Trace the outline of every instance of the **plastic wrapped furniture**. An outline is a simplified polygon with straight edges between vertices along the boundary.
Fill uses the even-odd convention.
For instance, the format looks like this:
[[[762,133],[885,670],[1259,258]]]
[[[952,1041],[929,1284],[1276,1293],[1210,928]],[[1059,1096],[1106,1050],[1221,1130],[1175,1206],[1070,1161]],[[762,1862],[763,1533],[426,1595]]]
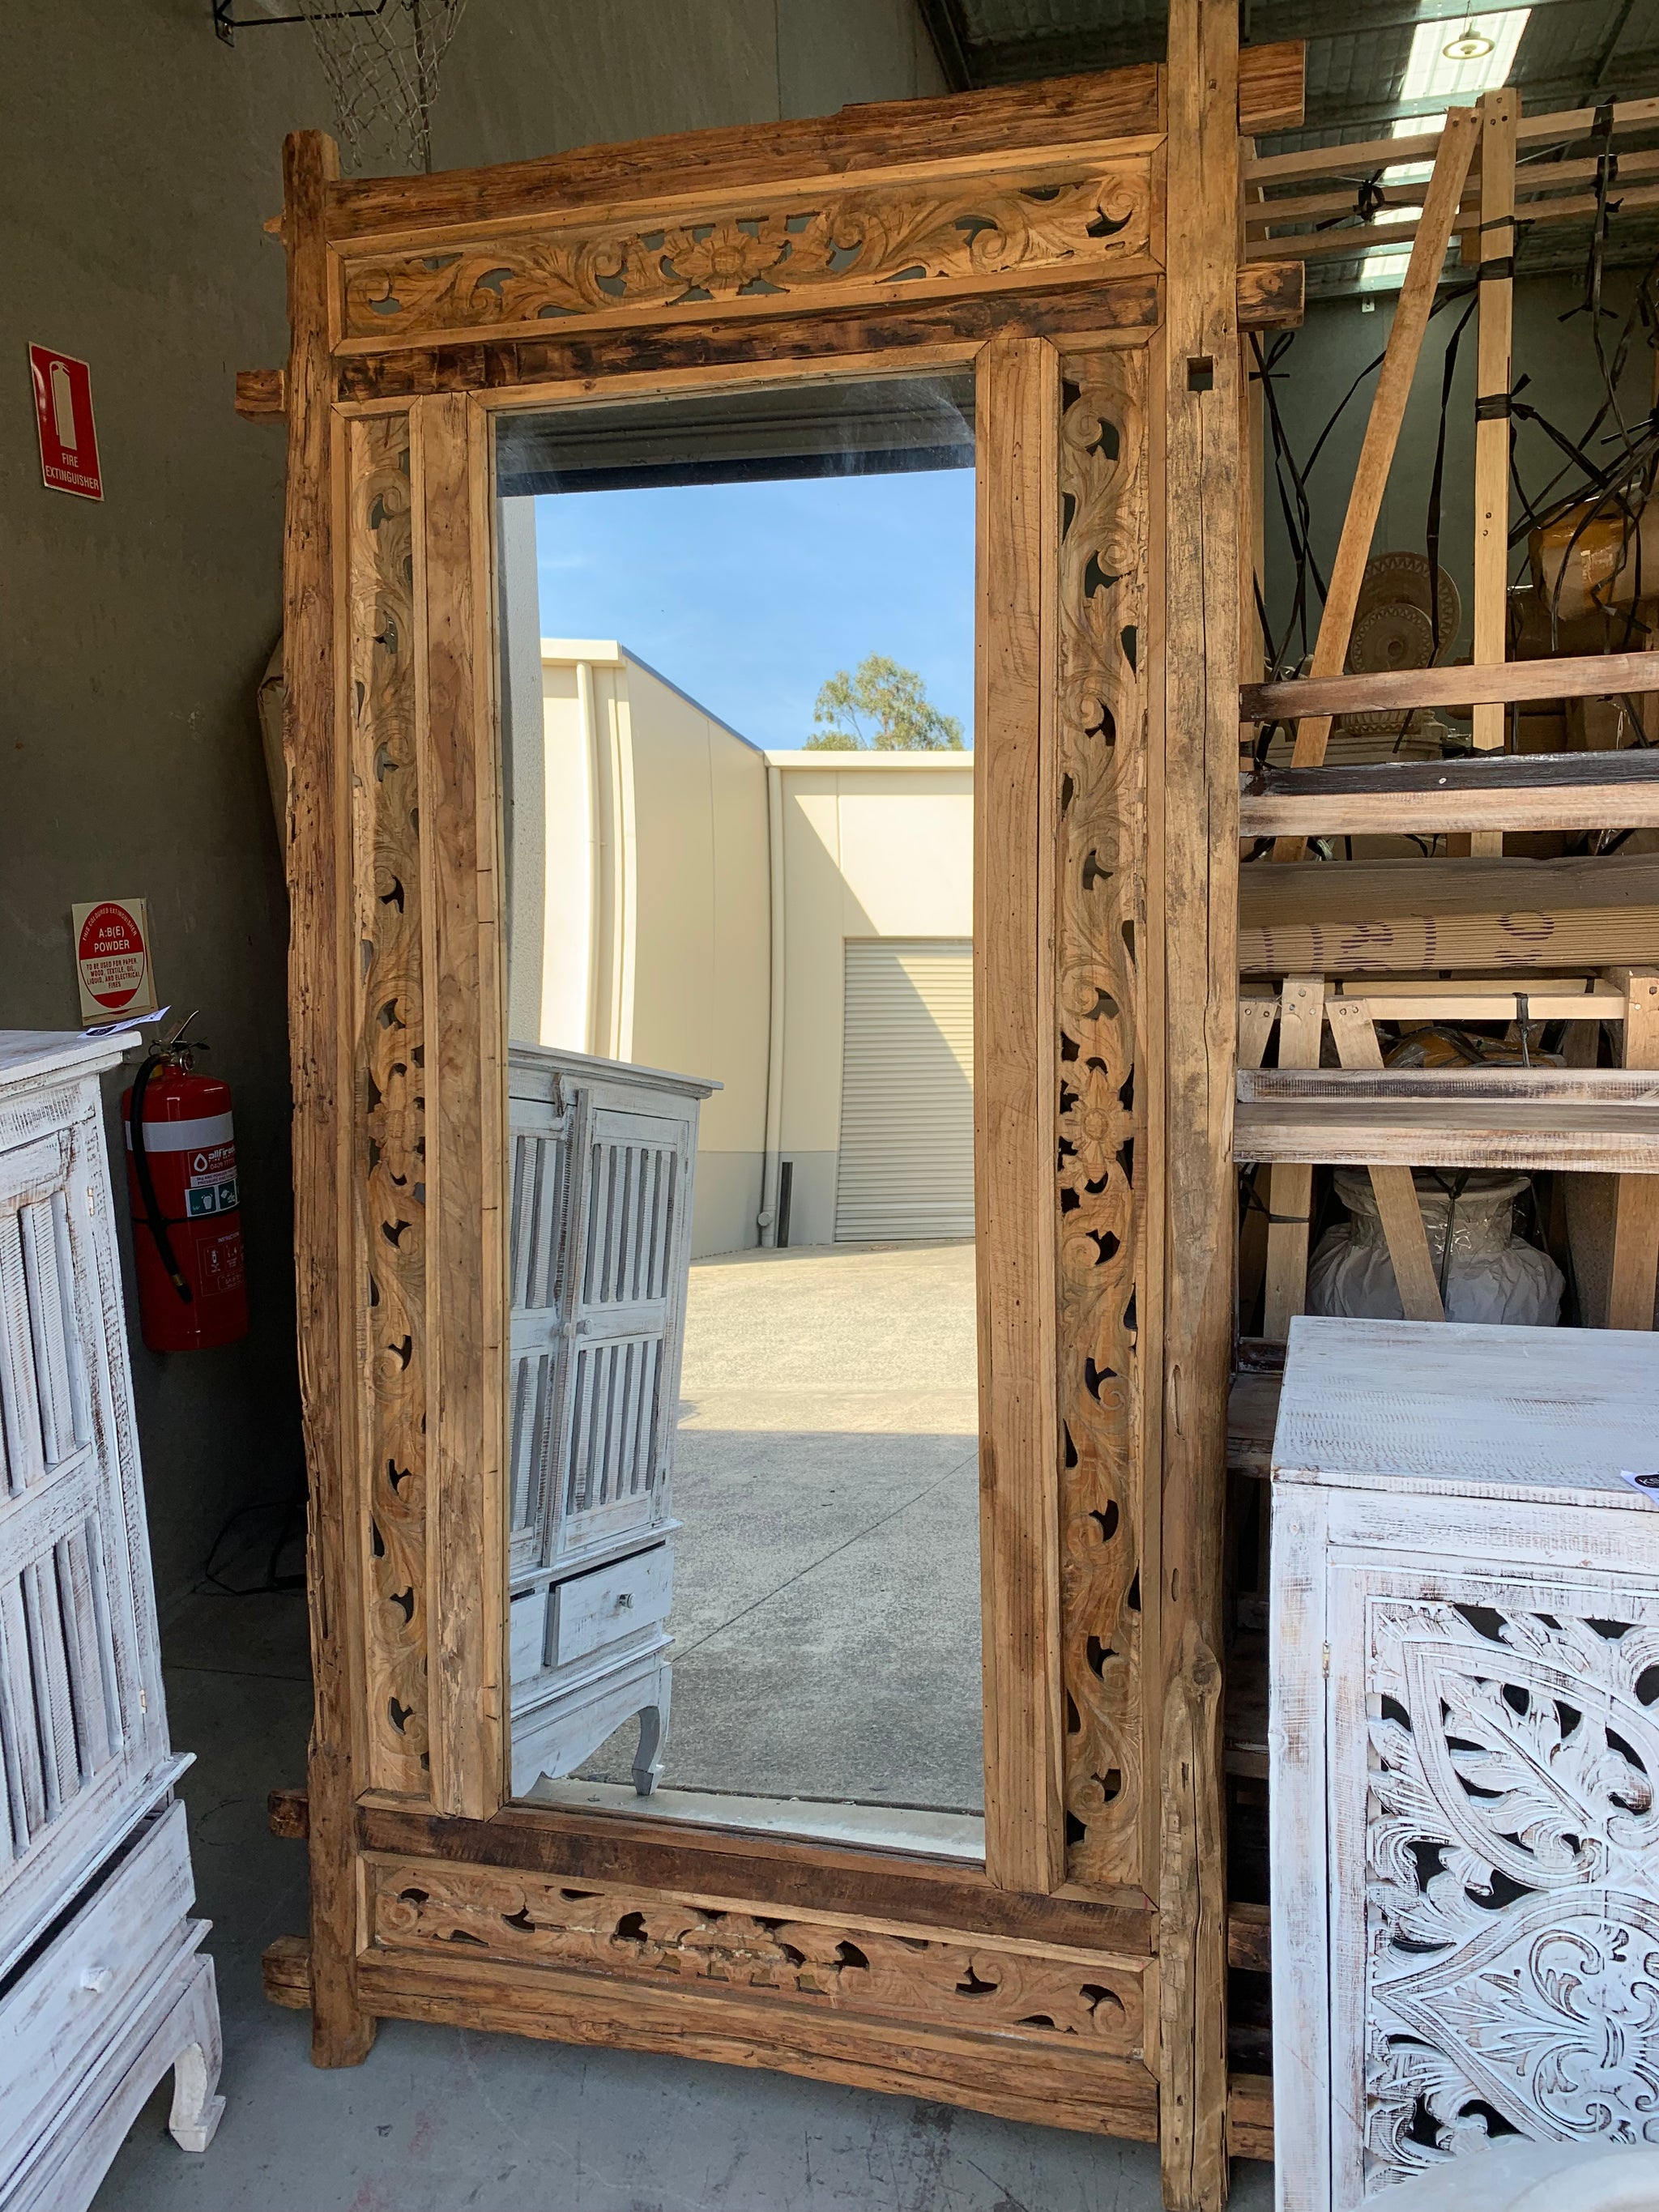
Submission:
[[[1413,1179],[1431,1261],[1442,1286],[1448,1321],[1548,1327],[1558,1322],[1565,1281],[1551,1257],[1514,1233],[1514,1206],[1528,1188],[1528,1177],[1494,1171],[1468,1173],[1459,1188],[1447,1188],[1452,1176],[1419,1173]],[[1327,1231],[1310,1261],[1307,1310],[1314,1315],[1400,1320],[1402,1308],[1371,1179],[1364,1170],[1338,1169],[1333,1181],[1349,1218]]]

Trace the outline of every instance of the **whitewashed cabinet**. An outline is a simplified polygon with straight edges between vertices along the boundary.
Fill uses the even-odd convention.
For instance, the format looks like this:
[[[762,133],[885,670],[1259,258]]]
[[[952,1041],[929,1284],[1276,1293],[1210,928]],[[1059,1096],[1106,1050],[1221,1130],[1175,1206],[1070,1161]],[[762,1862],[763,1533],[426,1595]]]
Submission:
[[[512,1045],[509,1076],[511,1158],[510,1599],[511,1757],[514,1794],[573,1771],[616,1729],[637,1714],[641,1726],[632,1774],[641,1795],[653,1788],[669,1717],[672,1673],[666,1623],[672,1601],[671,1469],[684,1323],[700,1103],[718,1085],[546,1048]]]
[[[1646,1334],[1299,1319],[1292,1322],[1273,1463],[1273,1606],[1270,1690],[1275,2148],[1281,2212],[1346,2212],[1401,2179],[1502,2135],[1553,2142],[1659,2143],[1659,1509],[1622,1476],[1659,1469],[1659,1338]]]
[[[174,2072],[172,2132],[185,2148],[204,2150],[218,2119],[219,2027],[212,1962],[199,1948],[208,1924],[189,1916],[193,1891],[183,1809],[172,1788],[188,1760],[173,1755],[167,1736],[98,1076],[119,1058],[119,1045],[70,1036],[0,1031],[0,2208],[6,2212],[77,2212],[90,2201],[131,2121],[166,2072]]]

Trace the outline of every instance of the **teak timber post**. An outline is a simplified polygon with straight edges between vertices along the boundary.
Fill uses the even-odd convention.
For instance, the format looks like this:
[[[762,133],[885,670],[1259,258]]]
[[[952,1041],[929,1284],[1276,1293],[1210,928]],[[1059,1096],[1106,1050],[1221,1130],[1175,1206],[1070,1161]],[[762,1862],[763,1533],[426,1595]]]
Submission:
[[[376,2020],[356,2004],[352,1961],[356,1946],[355,1742],[362,1703],[350,1531],[356,1460],[354,1330],[346,1290],[350,1215],[343,1133],[354,1116],[351,1054],[343,1024],[351,896],[349,841],[343,830],[345,780],[337,714],[338,471],[333,422],[325,208],[328,185],[338,175],[337,149],[323,134],[295,134],[284,144],[284,219],[291,349],[285,382],[289,450],[284,537],[286,859],[290,904],[289,1027],[294,1097],[296,1303],[302,1420],[308,1472],[307,1574],[314,1686],[309,1765],[313,2057],[321,2066],[360,2063],[374,2044]]]
[[[1160,2136],[1164,2201],[1170,2212],[1216,2212],[1227,2197],[1224,1856],[1222,1726],[1222,1544],[1235,1218],[1231,1142],[1236,1045],[1241,357],[1236,304],[1240,228],[1237,9],[1233,0],[1173,0],[1170,21],[1166,158],[1165,556],[1161,759],[1155,745],[1152,937],[1164,954],[1164,1267],[1161,1590]]]

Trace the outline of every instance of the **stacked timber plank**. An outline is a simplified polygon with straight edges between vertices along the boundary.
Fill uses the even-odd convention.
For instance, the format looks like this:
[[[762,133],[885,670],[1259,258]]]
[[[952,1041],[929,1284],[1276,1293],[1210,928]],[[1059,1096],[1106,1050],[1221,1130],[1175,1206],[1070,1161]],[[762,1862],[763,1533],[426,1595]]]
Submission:
[[[1340,865],[1311,862],[1245,867],[1240,878],[1239,969],[1244,975],[1384,975],[1515,969],[1566,974],[1581,968],[1659,963],[1659,857],[1619,854],[1573,859],[1472,858],[1449,867],[1440,860],[1380,860]]]

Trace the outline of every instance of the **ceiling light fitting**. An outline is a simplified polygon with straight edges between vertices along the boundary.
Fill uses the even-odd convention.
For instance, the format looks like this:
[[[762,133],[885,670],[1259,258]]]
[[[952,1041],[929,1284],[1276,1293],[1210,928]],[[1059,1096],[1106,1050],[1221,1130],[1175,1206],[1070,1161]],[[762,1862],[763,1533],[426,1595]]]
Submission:
[[[1471,24],[1442,49],[1444,58],[1461,63],[1481,59],[1492,54],[1495,48],[1495,40],[1484,33],[1475,31]]]

